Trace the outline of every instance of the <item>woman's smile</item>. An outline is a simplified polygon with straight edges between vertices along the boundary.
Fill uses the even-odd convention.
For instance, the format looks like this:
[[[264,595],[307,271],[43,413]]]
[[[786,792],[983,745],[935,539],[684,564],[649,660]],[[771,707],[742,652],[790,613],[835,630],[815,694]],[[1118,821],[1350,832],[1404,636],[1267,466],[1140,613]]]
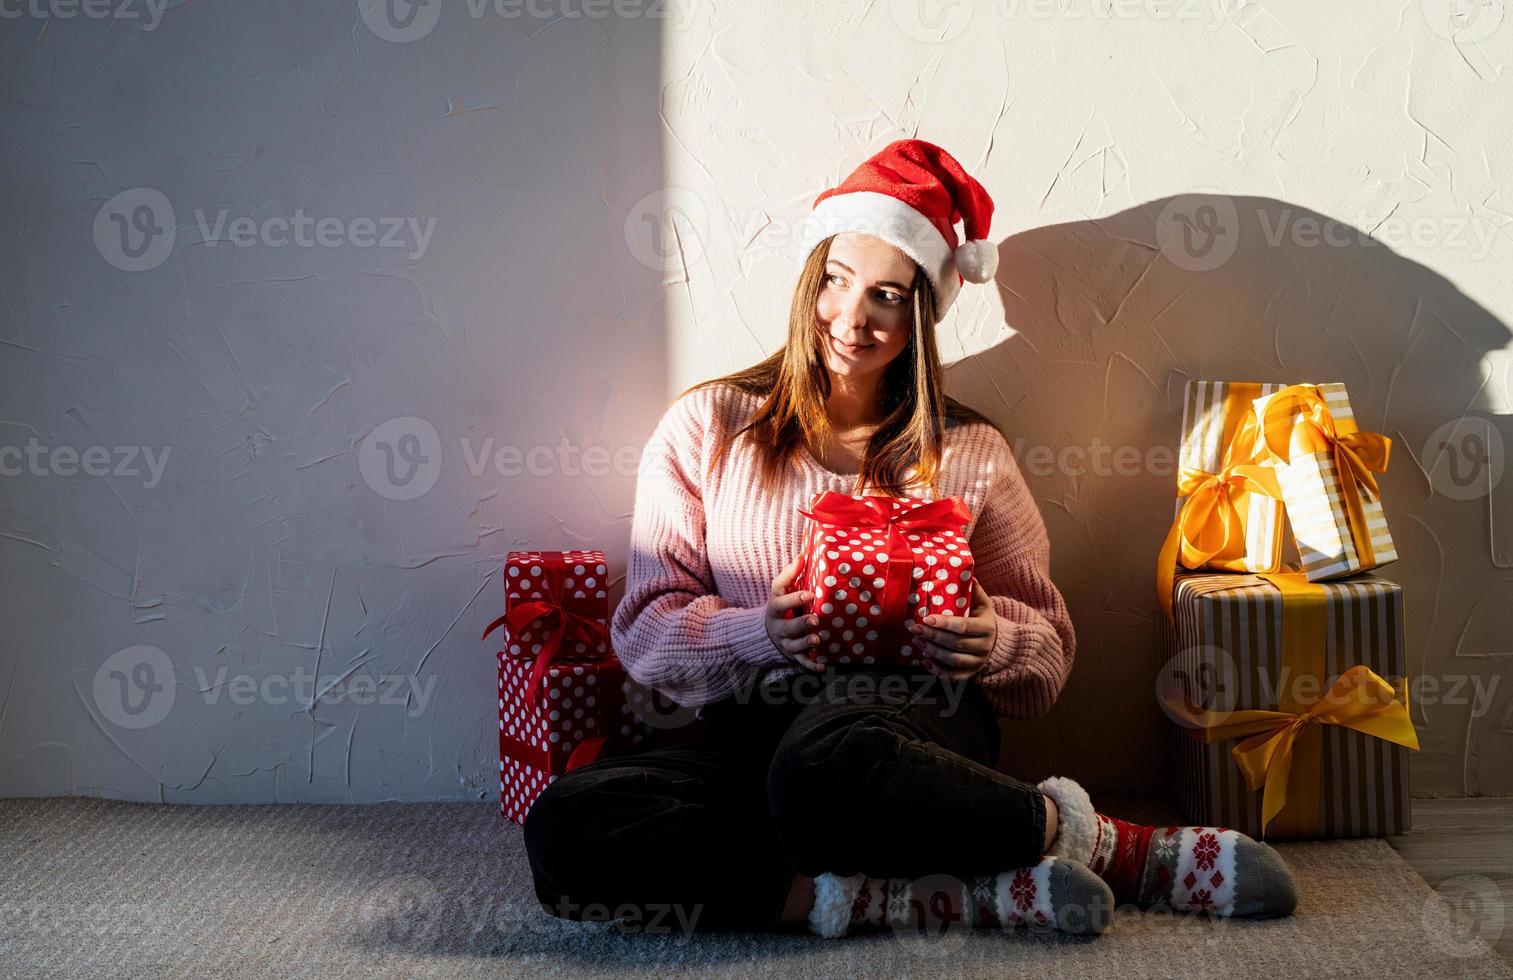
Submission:
[[[866,349],[870,348],[873,344],[850,345],[831,335],[832,345],[838,352],[848,355],[855,355]]]

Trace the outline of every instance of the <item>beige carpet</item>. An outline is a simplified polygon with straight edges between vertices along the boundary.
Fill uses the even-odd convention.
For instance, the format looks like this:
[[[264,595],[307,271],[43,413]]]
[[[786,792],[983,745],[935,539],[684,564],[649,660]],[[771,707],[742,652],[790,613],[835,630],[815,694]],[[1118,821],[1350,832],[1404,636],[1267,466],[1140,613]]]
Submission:
[[[1089,940],[1038,931],[955,933],[934,939],[882,933],[827,942],[803,935],[744,933],[646,935],[619,933],[612,923],[574,923],[547,916],[533,900],[518,827],[503,821],[489,804],[390,804],[367,806],[162,806],[83,799],[0,800],[0,975],[20,977],[398,976],[415,977],[741,976],[1098,977],[1513,977],[1513,971],[1477,936],[1457,927],[1451,908],[1381,840],[1281,845],[1303,895],[1294,917],[1268,921],[1219,920],[1121,910],[1111,931]]]

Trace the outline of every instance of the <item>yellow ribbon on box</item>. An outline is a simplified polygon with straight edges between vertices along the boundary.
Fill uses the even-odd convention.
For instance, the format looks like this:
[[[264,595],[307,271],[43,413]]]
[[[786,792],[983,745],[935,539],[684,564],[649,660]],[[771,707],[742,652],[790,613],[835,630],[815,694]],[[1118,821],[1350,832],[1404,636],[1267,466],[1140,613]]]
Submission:
[[[1380,499],[1380,490],[1372,472],[1386,472],[1392,440],[1382,434],[1358,431],[1352,419],[1335,420],[1317,385],[1302,384],[1285,387],[1267,401],[1262,420],[1264,443],[1271,453],[1285,462],[1290,462],[1292,454],[1326,452],[1331,455],[1339,478],[1349,526],[1356,553],[1366,568],[1376,565],[1375,554],[1361,501],[1363,486],[1374,499]]]
[[[1211,473],[1194,467],[1182,467],[1179,472],[1178,495],[1186,498],[1161,548],[1158,558],[1157,595],[1166,617],[1172,616],[1172,592],[1176,563],[1193,570],[1205,566],[1217,557],[1242,557],[1246,541],[1244,517],[1233,499],[1241,492],[1255,492],[1280,501],[1282,495],[1273,467],[1256,461],[1261,457],[1256,419],[1241,385],[1231,386],[1226,399],[1225,418],[1233,411],[1242,418],[1224,449],[1219,473]]]
[[[1312,837],[1319,816],[1323,725],[1340,725],[1417,750],[1421,747],[1410,718],[1406,677],[1394,685],[1361,663],[1343,672],[1317,701],[1305,706],[1297,699],[1293,679],[1304,675],[1323,679],[1326,627],[1325,586],[1309,582],[1301,572],[1257,573],[1282,593],[1281,679],[1277,710],[1253,709],[1224,712],[1196,708],[1173,688],[1162,693],[1174,717],[1184,717],[1190,736],[1206,742],[1243,738],[1231,751],[1251,790],[1262,790],[1262,828],[1273,836]]]

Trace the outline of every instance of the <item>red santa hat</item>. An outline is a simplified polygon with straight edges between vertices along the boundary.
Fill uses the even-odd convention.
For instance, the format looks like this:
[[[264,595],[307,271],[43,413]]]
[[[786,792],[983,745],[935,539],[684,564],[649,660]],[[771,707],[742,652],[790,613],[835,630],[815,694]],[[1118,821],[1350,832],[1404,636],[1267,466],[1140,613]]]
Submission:
[[[986,283],[995,276],[998,257],[996,247],[987,239],[994,204],[984,188],[943,148],[922,139],[907,139],[894,141],[863,163],[837,187],[819,193],[802,229],[800,252],[806,259],[820,240],[844,232],[866,233],[891,243],[919,263],[935,288],[938,314],[943,316],[958,294],[962,282]],[[958,238],[954,226],[960,220],[964,226],[964,241]]]

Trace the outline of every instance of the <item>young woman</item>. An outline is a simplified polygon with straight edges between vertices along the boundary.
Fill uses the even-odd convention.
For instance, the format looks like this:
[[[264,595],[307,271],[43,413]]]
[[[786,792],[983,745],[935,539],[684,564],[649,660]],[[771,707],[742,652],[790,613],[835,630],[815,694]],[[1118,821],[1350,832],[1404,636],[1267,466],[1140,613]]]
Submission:
[[[667,410],[644,454],[636,492],[625,594],[610,623],[613,645],[631,677],[698,711],[706,725],[698,741],[602,759],[557,778],[537,799],[523,827],[537,896],[550,913],[571,918],[617,917],[674,928],[808,929],[831,938],[856,927],[917,923],[921,915],[992,927],[1040,923],[1078,934],[1103,932],[1116,902],[1240,916],[1285,916],[1295,908],[1294,880],[1273,848],[1224,827],[1146,827],[1100,814],[1075,780],[1052,776],[1033,786],[997,772],[1001,717],[1024,719],[1043,715],[1058,697],[1074,661],[1075,636],[1062,595],[1050,579],[1047,531],[1003,435],[991,421],[945,395],[934,329],[964,281],[987,282],[996,270],[996,250],[985,240],[993,206],[984,189],[943,149],[922,140],[895,141],[814,202],[801,246],[807,256],[794,294],[785,348],[748,370],[689,388]],[[837,640],[794,585],[804,518],[796,511],[824,491],[963,499],[974,517],[966,532],[975,565],[971,601],[913,631],[928,673],[868,667],[820,673],[809,652]]]

